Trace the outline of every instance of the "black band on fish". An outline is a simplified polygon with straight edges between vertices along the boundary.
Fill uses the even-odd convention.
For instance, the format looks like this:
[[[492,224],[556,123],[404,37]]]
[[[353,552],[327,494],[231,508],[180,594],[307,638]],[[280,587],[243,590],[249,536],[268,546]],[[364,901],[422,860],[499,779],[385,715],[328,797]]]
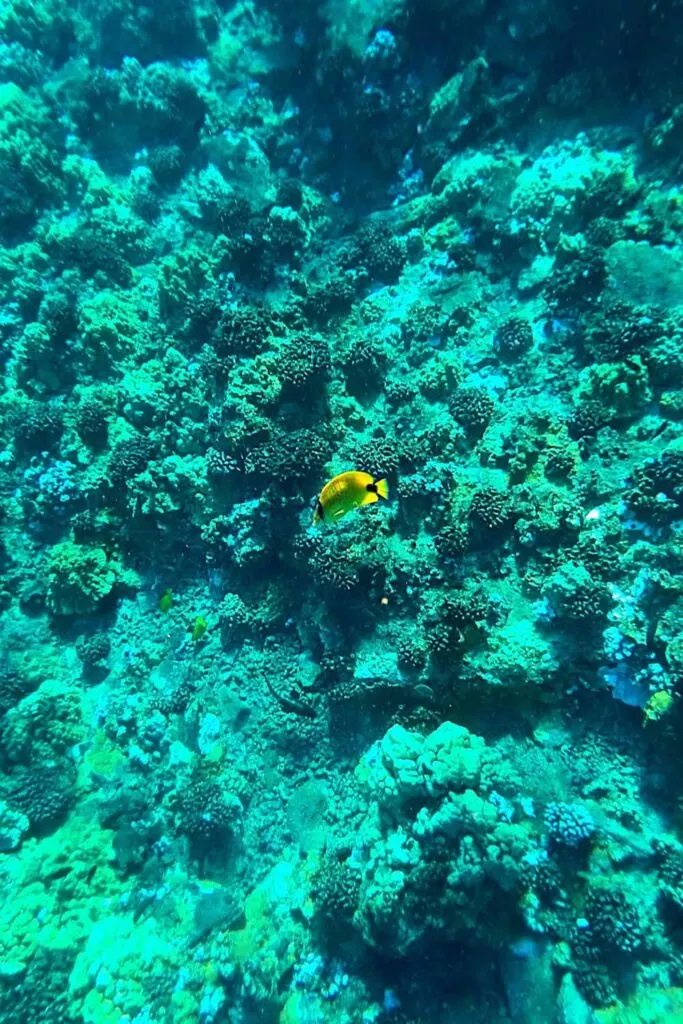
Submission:
[[[377,494],[377,484],[374,482],[372,482],[366,485],[366,489],[368,492]]]

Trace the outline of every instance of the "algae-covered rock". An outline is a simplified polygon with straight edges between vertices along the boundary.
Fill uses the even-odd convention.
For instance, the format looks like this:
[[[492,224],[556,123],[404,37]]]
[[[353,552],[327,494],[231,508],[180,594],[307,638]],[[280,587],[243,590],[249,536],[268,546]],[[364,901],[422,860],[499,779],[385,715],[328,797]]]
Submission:
[[[616,1005],[595,1011],[593,1017],[589,1019],[591,1024],[677,1024],[683,1018],[683,987],[648,987],[628,1000],[625,1005]]]
[[[49,556],[46,570],[48,607],[53,614],[67,616],[89,614],[96,611],[117,586],[134,586],[138,583],[135,573],[123,569],[117,561],[109,558],[103,549],[66,541],[53,547]]]
[[[600,620],[606,611],[609,604],[609,594],[599,579],[595,580],[583,564],[577,562],[569,561],[561,564],[548,578],[543,588],[543,597],[548,603],[551,614],[573,621],[595,622]]]
[[[325,0],[321,9],[321,16],[326,26],[327,34],[334,49],[348,48],[360,55],[366,46],[374,28],[380,28],[402,12],[406,0],[382,0],[369,6],[361,0]]]
[[[592,149],[579,138],[549,145],[531,164],[520,171],[510,202],[514,228],[528,232],[533,237],[542,237],[546,243],[559,241],[563,232],[570,236],[577,232],[591,203],[597,203],[602,213],[605,209],[605,197],[609,198],[616,206],[626,208],[637,194],[638,185],[635,180],[631,161],[621,153]]]
[[[308,242],[309,233],[305,223],[300,215],[289,206],[272,206],[269,213],[264,238],[273,248],[275,254],[282,259],[291,259],[301,255]]]
[[[554,1018],[557,989],[557,979],[552,960],[553,948],[551,944],[526,940],[521,956],[515,947],[504,952],[501,957],[501,974],[511,1012],[511,1018],[521,1024],[536,1024],[541,1021],[548,1021],[548,1024],[559,1024]],[[578,1018],[575,1024],[581,1024]]]
[[[47,108],[38,98],[32,97],[13,82],[0,83],[0,180],[3,198],[0,210],[0,229],[11,236],[31,226],[42,208],[59,201],[64,196],[64,186],[59,170],[61,151],[54,125]]]
[[[287,984],[281,984],[291,973],[295,964],[308,950],[309,934],[307,919],[312,909],[306,898],[306,881],[301,862],[294,859],[285,859],[276,864],[263,881],[252,890],[244,903],[245,925],[226,936],[226,945],[234,962],[243,972],[244,983],[252,997],[264,1005],[278,1004],[280,997],[278,990],[284,991]]]
[[[502,627],[493,631],[487,639],[487,649],[467,656],[467,661],[473,671],[479,672],[490,686],[515,689],[527,686],[538,687],[552,680],[559,666],[558,657],[549,641],[538,628],[530,613],[526,618],[513,618]]]
[[[82,711],[79,690],[60,679],[48,679],[34,692],[28,695],[6,714],[2,722],[1,735],[6,756],[16,763],[34,764],[37,768],[43,758],[53,758],[57,755],[63,755],[81,739],[83,734]]]
[[[481,114],[485,104],[486,95],[489,90],[489,68],[485,59],[478,57],[468,63],[462,72],[458,72],[437,90],[430,103],[429,116],[424,130],[428,138],[447,138],[452,145],[457,143],[477,115]]]
[[[83,1020],[91,1024],[97,1022],[109,1024],[120,1021],[122,1016],[135,1017],[151,1002],[155,1004],[163,991],[173,1008],[173,1020],[187,1023],[197,1019],[198,1002],[190,987],[198,988],[196,975],[200,973],[197,967],[189,968],[188,987],[173,994],[168,992],[165,978],[177,974],[181,965],[180,953],[173,942],[168,939],[152,917],[136,922],[131,914],[98,915],[79,953],[69,980],[70,997],[80,1005]]]
[[[137,351],[144,351],[148,340],[148,327],[140,318],[138,308],[124,294],[104,290],[82,303],[79,314],[79,325],[81,333],[83,358],[89,369],[99,372],[110,370],[121,360]]]
[[[662,246],[653,245],[646,241],[617,241],[605,251],[607,266],[613,280],[613,287],[617,297],[637,304],[660,306],[666,309],[675,309],[683,304],[683,260],[678,252]]]
[[[556,1012],[557,1024],[596,1024],[596,1016],[577,988],[571,973],[566,973],[562,979],[557,998],[557,1005]]]
[[[634,417],[646,407],[652,396],[647,368],[639,356],[634,355],[625,362],[619,363],[600,364],[586,368],[580,375],[579,384],[575,394],[577,402],[586,401],[594,401],[601,404],[605,421],[628,419]]]
[[[309,852],[320,849],[324,846],[326,834],[325,817],[329,802],[329,795],[323,785],[315,780],[310,780],[295,790],[289,803],[287,810],[288,821],[293,834],[302,851]]]
[[[6,852],[17,849],[20,845],[24,836],[28,832],[30,823],[26,815],[9,807],[5,801],[0,801],[0,852]]]

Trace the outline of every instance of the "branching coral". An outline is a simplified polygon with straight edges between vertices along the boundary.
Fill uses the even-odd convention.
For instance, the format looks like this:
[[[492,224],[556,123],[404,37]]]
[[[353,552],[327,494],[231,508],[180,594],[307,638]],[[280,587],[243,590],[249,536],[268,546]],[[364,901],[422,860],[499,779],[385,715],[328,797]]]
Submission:
[[[462,386],[456,391],[450,403],[450,407],[453,417],[474,437],[478,437],[484,432],[494,412],[495,403],[488,393],[479,388]]]

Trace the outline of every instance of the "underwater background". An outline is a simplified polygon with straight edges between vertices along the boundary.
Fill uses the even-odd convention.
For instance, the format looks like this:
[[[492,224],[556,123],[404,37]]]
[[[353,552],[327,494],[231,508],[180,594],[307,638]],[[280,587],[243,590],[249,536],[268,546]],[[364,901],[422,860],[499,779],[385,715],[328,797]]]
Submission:
[[[683,1022],[683,291],[683,2],[675,0],[49,0],[0,2],[0,1024],[670,1024]],[[349,470],[369,505],[326,516],[326,484]]]

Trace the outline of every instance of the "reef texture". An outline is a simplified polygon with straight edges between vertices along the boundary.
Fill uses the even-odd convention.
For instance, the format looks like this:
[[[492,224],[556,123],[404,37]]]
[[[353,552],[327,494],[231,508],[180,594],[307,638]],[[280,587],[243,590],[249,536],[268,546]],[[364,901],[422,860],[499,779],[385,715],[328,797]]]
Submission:
[[[11,1024],[671,1024],[683,1020],[683,807],[681,787],[683,639],[683,8],[679,2],[570,0],[328,0],[286,4],[282,0],[4,1],[0,7],[0,1022]],[[391,497],[320,528],[311,525],[316,496],[333,474],[352,469],[387,478]]]

